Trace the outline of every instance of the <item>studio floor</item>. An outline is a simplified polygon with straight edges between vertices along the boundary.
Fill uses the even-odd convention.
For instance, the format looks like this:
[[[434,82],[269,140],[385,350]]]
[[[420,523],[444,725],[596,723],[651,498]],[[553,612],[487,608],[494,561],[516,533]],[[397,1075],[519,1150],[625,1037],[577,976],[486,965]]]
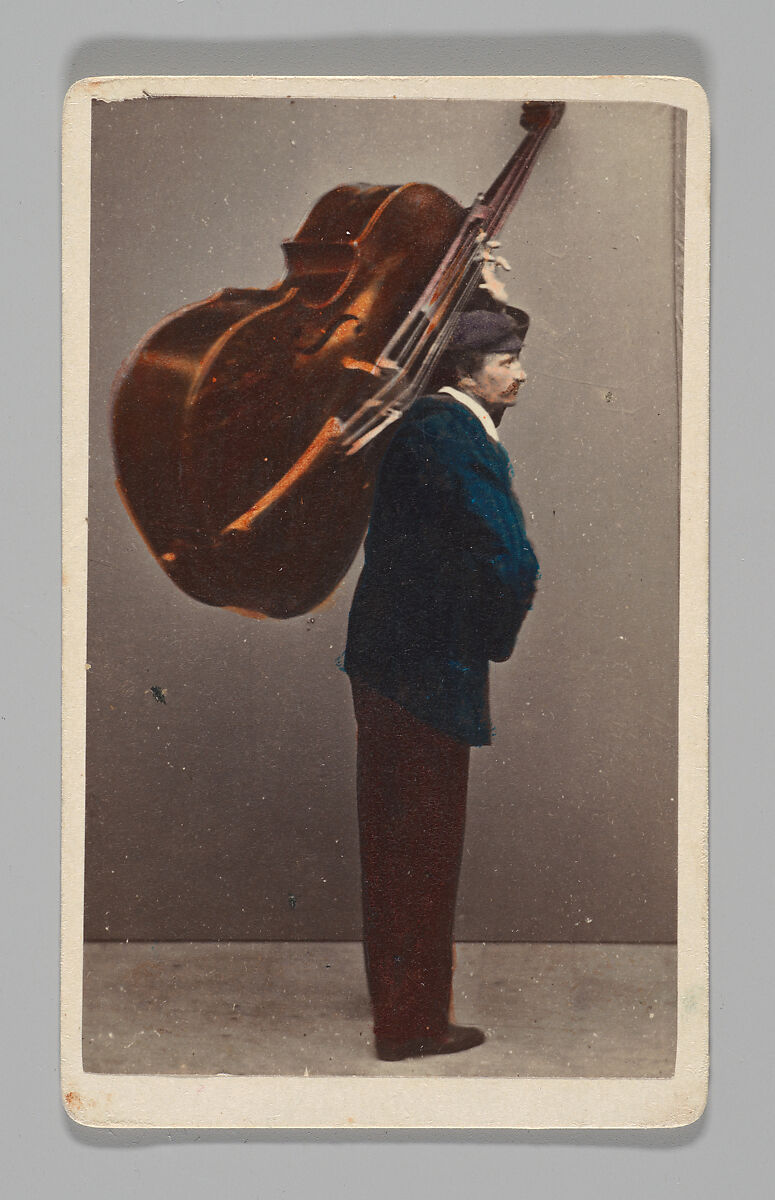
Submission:
[[[455,994],[456,1021],[480,1025],[488,1034],[484,1046],[456,1055],[384,1064],[375,1058],[360,943],[223,943],[87,943],[84,948],[83,1058],[86,1072],[181,1075],[294,1075],[510,1077],[664,1077],[673,1074],[676,1037],[676,951],[673,945],[458,943]]]

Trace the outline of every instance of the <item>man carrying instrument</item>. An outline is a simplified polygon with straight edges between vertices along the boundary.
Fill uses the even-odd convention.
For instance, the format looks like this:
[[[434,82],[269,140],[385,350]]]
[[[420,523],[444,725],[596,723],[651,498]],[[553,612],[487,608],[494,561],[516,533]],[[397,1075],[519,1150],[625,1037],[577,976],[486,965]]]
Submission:
[[[527,378],[519,359],[529,320],[523,311],[502,306],[465,312],[457,320],[446,354],[439,392],[417,399],[398,429],[380,468],[365,551],[365,563],[352,604],[344,666],[351,679],[358,730],[358,798],[366,969],[372,1003],[377,1057],[387,1061],[467,1050],[484,1042],[483,1031],[450,1023],[454,910],[462,856],[470,747],[491,743],[488,691],[489,661],[507,660],[534,597],[538,567],[511,484],[511,466],[496,429]]]

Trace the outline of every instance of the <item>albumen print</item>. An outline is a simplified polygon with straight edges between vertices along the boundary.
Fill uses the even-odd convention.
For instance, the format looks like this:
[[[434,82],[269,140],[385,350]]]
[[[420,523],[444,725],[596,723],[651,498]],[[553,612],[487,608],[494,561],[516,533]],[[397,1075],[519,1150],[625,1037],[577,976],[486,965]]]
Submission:
[[[668,78],[222,79],[85,79],[67,95],[64,130],[65,743],[63,833],[63,1095],[70,1116],[89,1125],[291,1127],[601,1127],[687,1124],[702,1112],[707,1074],[706,863],[706,676],[708,133],[706,98],[693,82]]]

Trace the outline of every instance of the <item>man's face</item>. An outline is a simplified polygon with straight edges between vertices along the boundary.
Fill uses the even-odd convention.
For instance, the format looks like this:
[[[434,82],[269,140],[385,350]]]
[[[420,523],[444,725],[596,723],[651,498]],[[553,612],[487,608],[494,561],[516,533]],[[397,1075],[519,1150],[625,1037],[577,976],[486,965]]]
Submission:
[[[494,353],[486,356],[480,368],[459,380],[459,387],[480,402],[492,418],[495,424],[499,424],[506,409],[515,405],[518,391],[521,385],[525,383],[527,378],[517,353]]]

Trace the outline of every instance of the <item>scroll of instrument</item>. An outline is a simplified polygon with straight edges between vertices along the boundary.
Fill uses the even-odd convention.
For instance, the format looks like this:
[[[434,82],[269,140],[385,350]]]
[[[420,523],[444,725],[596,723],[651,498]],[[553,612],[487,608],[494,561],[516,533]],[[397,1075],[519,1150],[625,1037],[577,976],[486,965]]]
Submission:
[[[545,138],[562,117],[562,102],[527,102],[520,121],[527,134],[494,182],[467,210],[434,186],[411,183],[400,186],[342,185],[320,198],[292,241],[283,243],[288,274],[270,289],[227,289],[167,317],[150,331],[119,372],[113,387],[113,436],[118,488],[128,511],[157,562],[178,587],[197,600],[253,616],[293,617],[321,605],[347,573],[366,531],[378,466],[398,422],[428,383],[451,334],[455,316],[468,306],[482,278],[485,245],[497,235],[523,188]]]

